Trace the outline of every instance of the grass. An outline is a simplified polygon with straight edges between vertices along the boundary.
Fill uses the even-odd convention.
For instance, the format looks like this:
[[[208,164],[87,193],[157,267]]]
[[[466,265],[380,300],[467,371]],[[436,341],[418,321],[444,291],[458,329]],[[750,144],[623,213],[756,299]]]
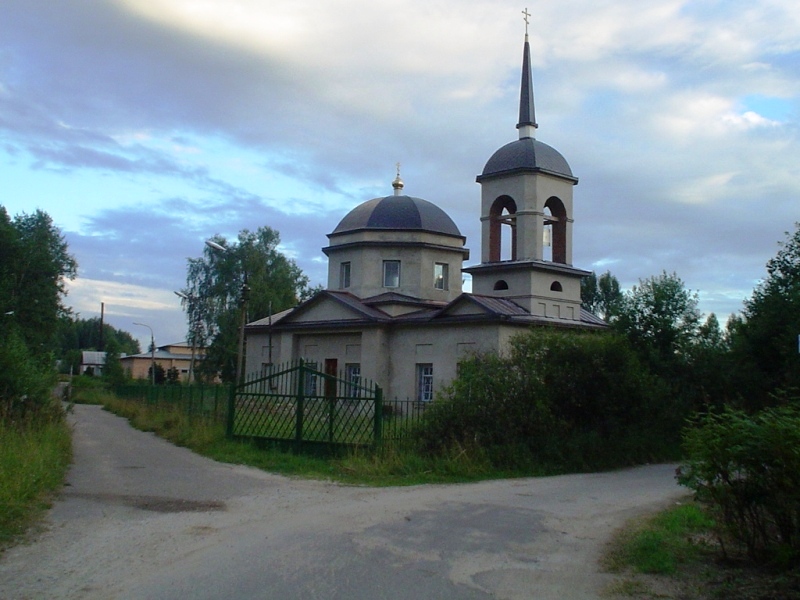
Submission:
[[[606,591],[606,598],[635,598],[646,600],[665,598],[687,600],[800,600],[800,570],[778,571],[762,566],[754,565],[742,557],[723,556],[718,541],[716,525],[702,505],[689,500],[646,519],[635,520],[617,534],[608,547],[601,564],[605,570],[619,576]]]
[[[376,486],[411,485],[430,483],[456,483],[530,474],[529,473],[497,472],[480,451],[457,448],[442,456],[424,456],[414,450],[413,446],[409,441],[388,445],[378,451],[355,448],[337,456],[316,456],[309,454],[299,454],[277,446],[264,446],[248,441],[226,439],[223,423],[213,419],[188,415],[178,407],[166,405],[150,405],[137,401],[123,400],[103,390],[89,389],[77,391],[74,400],[81,403],[101,404],[108,410],[129,420],[135,428],[145,431],[151,431],[175,444],[189,448],[197,453],[222,462],[247,465],[283,475],[336,481],[347,484]]]
[[[62,485],[66,471],[71,461],[71,432],[64,418],[12,425],[0,422],[0,520],[0,549],[7,547],[15,538],[25,532],[49,506],[53,493]]]
[[[622,532],[615,541],[606,557],[605,567],[614,572],[626,567],[636,572],[648,574],[671,575],[676,573],[678,568],[702,556],[710,547],[709,542],[715,523],[698,504],[690,502],[681,504],[664,511],[653,517]]]

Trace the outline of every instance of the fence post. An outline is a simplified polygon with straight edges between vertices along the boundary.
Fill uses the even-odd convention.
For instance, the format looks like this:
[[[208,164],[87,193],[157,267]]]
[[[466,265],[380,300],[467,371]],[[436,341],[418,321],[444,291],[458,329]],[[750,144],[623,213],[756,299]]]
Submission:
[[[302,444],[304,408],[305,382],[306,369],[304,360],[300,359],[299,363],[296,396],[296,419],[295,442],[296,450],[299,450]]]
[[[375,384],[375,397],[374,420],[374,442],[376,447],[378,447],[382,440],[382,420],[383,398],[382,389],[379,385]]]
[[[334,431],[335,429],[334,424],[336,416],[336,394],[327,398],[328,406],[328,439],[329,443],[333,443],[334,439]],[[337,386],[338,382],[334,379],[333,385]]]
[[[226,428],[226,434],[228,438],[233,438],[234,432],[234,417],[236,390],[236,384],[232,383],[230,386],[230,392],[228,402],[228,408]]]

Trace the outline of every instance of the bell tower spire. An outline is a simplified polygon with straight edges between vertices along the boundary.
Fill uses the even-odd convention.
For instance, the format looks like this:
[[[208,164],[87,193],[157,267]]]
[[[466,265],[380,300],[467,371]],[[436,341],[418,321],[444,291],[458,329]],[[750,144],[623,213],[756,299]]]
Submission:
[[[519,138],[535,138],[535,131],[538,126],[536,122],[535,113],[533,85],[530,61],[530,48],[528,34],[528,29],[530,13],[529,14],[526,8],[523,12],[525,23],[525,34],[520,96],[519,117],[519,121],[516,127],[519,131]]]
[[[572,267],[573,188],[578,182],[564,157],[553,148],[535,138],[536,124],[528,31],[530,13],[526,9],[523,13],[526,27],[524,46],[518,124],[519,138],[498,149],[487,162],[477,181],[481,186],[481,264],[462,269],[472,275],[472,289],[474,294],[500,297],[512,300],[535,317],[542,317],[559,322],[581,322],[580,281],[588,272]]]

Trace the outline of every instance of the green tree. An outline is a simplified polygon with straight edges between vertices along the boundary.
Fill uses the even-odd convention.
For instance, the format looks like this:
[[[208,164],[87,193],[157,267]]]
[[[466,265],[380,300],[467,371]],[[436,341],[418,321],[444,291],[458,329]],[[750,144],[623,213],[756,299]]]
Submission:
[[[642,280],[628,292],[624,296],[613,322],[615,328],[625,334],[634,346],[656,371],[663,374],[668,373],[675,364],[687,361],[691,355],[691,351],[696,339],[701,316],[698,306],[698,295],[686,289],[682,280],[675,273],[669,274],[663,271],[661,275]]]
[[[61,360],[61,371],[65,373],[77,372],[81,357],[80,350],[104,350],[108,352],[113,350],[118,356],[136,354],[141,352],[139,342],[129,333],[123,330],[117,329],[107,323],[103,324],[101,335],[100,318],[94,317],[89,319],[73,318],[69,315],[60,318],[58,330],[57,354]]]
[[[593,272],[588,276],[584,277],[581,282],[581,295],[583,308],[609,323],[618,311],[623,299],[623,295],[618,279],[608,271],[599,277]]]
[[[174,366],[169,368],[166,372],[166,383],[170,385],[176,385],[180,384],[180,373],[178,369]]]
[[[66,279],[75,279],[78,264],[69,253],[67,245],[58,229],[47,214],[39,210],[30,215],[22,214],[10,219],[4,206],[0,206],[0,255],[3,259],[0,263],[0,310],[7,321],[11,321],[23,337],[32,356],[41,357],[52,352],[60,317],[70,312],[61,302],[66,293]]]
[[[160,363],[155,363],[154,368],[155,366],[155,385],[160,385],[164,384],[167,380],[167,373],[164,367]],[[153,381],[153,364],[148,369],[148,381]]]
[[[227,382],[235,378],[241,308],[244,285],[249,289],[247,321],[257,320],[291,307],[308,297],[312,292],[308,285],[308,279],[294,262],[278,250],[280,239],[278,232],[268,227],[262,227],[254,232],[242,230],[236,242],[228,242],[223,236],[215,236],[212,241],[225,249],[206,247],[202,257],[188,259],[186,287],[181,291],[189,328],[189,341],[198,347],[206,347],[206,357],[197,368],[198,372],[211,376],[218,374]]]
[[[51,359],[59,319],[69,311],[61,302],[66,293],[65,279],[75,278],[77,264],[67,250],[67,244],[46,213],[38,211],[31,215],[22,214],[11,220],[4,206],[0,206],[0,308],[0,419],[13,420],[51,414],[53,406],[51,392],[55,377]]]
[[[116,339],[111,338],[106,345],[106,358],[103,370],[103,379],[112,385],[119,385],[125,383],[127,377],[120,361],[121,356],[119,344]]]
[[[794,234],[786,233],[786,241],[780,243],[780,248],[777,254],[766,263],[767,276],[755,289],[751,298],[745,301],[742,317],[733,323],[731,339],[732,350],[737,367],[736,372],[738,386],[743,392],[747,409],[756,409],[773,404],[778,392],[800,389],[800,355],[798,345],[800,333],[800,223],[796,223]]]
[[[705,411],[722,407],[735,401],[736,394],[732,379],[733,365],[731,357],[729,336],[723,331],[715,314],[711,312],[704,322],[698,327],[694,345],[691,350],[689,361],[689,374],[687,378],[692,384],[693,395],[692,402],[696,408]]]

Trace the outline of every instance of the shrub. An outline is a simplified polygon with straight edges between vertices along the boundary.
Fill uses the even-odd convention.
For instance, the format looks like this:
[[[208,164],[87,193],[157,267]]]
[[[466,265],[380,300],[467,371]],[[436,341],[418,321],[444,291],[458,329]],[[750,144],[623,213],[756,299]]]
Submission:
[[[784,565],[797,564],[800,553],[800,409],[796,406],[767,409],[753,415],[731,409],[701,417],[685,432],[683,445],[686,458],[678,471],[678,482],[694,490],[698,499],[709,504],[731,538],[745,549],[750,558],[761,561],[773,561]]]
[[[0,420],[10,422],[36,418],[40,416],[49,417],[53,409],[52,392],[57,380],[55,371],[46,364],[41,364],[45,359],[32,356],[21,336],[12,329],[0,338]]]
[[[508,358],[491,355],[476,356],[461,365],[459,376],[427,411],[421,427],[420,439],[425,449],[435,452],[454,444],[482,447],[497,468],[590,469],[629,464],[667,457],[678,448],[680,425],[686,414],[669,404],[663,386],[640,362],[624,337],[613,334],[538,329],[514,338]]]

